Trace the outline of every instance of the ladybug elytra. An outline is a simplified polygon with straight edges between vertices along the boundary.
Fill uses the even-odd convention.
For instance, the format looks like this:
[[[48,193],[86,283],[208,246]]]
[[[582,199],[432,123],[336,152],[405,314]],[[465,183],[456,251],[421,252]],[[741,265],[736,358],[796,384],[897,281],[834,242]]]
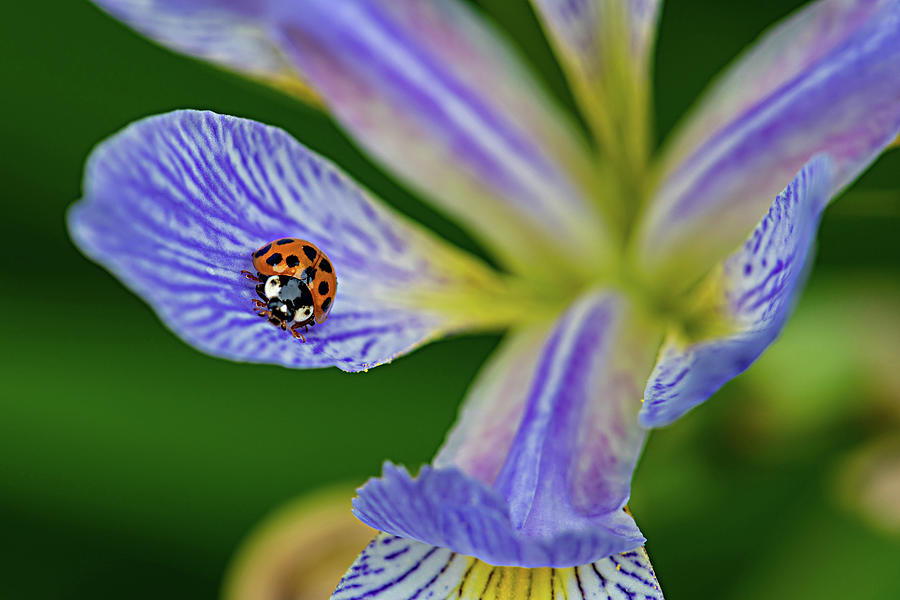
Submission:
[[[337,280],[331,260],[316,246],[310,242],[296,238],[282,238],[264,245],[252,253],[252,263],[257,275],[249,271],[241,271],[247,278],[258,283],[255,290],[262,300],[253,299],[256,313],[284,331],[292,321],[290,332],[296,339],[306,340],[297,329],[325,321],[333,304],[337,286]]]

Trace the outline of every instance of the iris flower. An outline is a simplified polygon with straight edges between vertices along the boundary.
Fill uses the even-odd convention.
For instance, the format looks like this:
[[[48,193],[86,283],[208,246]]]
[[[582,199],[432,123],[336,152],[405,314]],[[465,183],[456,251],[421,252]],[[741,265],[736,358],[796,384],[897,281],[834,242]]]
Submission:
[[[900,133],[900,0],[823,0],[810,5],[771,29],[718,78],[657,155],[650,155],[649,67],[659,6],[654,0],[533,0],[534,8],[560,61],[586,126],[579,129],[547,96],[500,33],[458,0],[201,0],[97,0],[109,13],[163,44],[271,84],[323,107],[382,165],[469,230],[497,262],[495,268],[447,243],[373,198],[330,163],[276,128],[209,112],[179,111],[138,121],[100,145],[87,162],[83,199],[68,213],[71,233],[78,246],[149,303],[168,327],[200,351],[234,360],[359,371],[388,362],[435,338],[466,331],[505,329],[508,334],[471,389],[438,456],[415,477],[391,464],[359,490],[353,512],[382,533],[364,551],[334,593],[339,600],[367,598],[571,597],[658,598],[662,596],[642,548],[645,540],[626,508],[632,474],[648,429],[675,421],[751,364],[783,328],[812,262],[812,247],[821,213]],[[340,283],[329,320],[312,328],[303,344],[253,314],[253,286],[240,276],[256,248],[285,236],[310,240],[330,256]]]

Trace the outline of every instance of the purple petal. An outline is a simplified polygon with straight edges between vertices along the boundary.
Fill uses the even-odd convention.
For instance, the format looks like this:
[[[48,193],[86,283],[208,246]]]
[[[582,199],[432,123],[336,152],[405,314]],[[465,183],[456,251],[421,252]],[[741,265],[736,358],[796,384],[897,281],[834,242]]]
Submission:
[[[629,496],[631,476],[644,439],[635,424],[641,382],[651,360],[648,352],[641,352],[641,338],[630,327],[631,315],[623,297],[608,292],[584,296],[569,310],[543,347],[541,359],[534,374],[523,417],[503,467],[493,485],[509,500],[514,524],[525,531],[537,535],[554,530],[564,510],[575,523],[585,514],[598,514],[621,510]]]
[[[803,285],[811,259],[811,251],[821,214],[828,200],[831,187],[831,161],[823,155],[813,159],[777,198],[766,215],[740,250],[731,255],[701,286],[701,290],[714,290],[713,309],[730,330],[728,334],[685,342],[678,334],[671,334],[662,347],[660,356],[646,387],[640,418],[641,426],[652,427],[668,424],[705,400],[729,380],[746,369],[779,334]],[[699,307],[702,311],[709,299],[702,294],[704,305]]]
[[[666,275],[665,285],[674,277],[689,283],[727,253],[759,218],[768,202],[815,153],[825,152],[833,158],[833,171],[830,193],[832,197],[856,178],[898,134],[900,123],[900,2],[895,0],[824,1],[813,4],[777,27],[725,73],[672,144],[665,162],[666,174],[637,240],[644,265],[652,275]]]
[[[585,201],[565,170],[569,164],[585,157],[556,111],[497,36],[462,4],[452,0],[431,3],[414,0],[304,0],[275,2],[272,15],[285,49],[341,122],[365,148],[463,222],[508,263],[528,273],[550,264],[555,270],[570,268],[572,261],[558,261],[559,255],[582,258],[598,255],[601,224],[592,204]]]
[[[475,387],[459,425],[436,460],[436,468],[424,467],[417,478],[388,464],[382,479],[372,480],[361,489],[353,505],[358,518],[377,529],[477,557],[490,563],[531,567],[580,565],[640,545],[643,539],[632,519],[623,510],[629,494],[630,480],[644,437],[637,423],[640,389],[651,363],[654,337],[637,326],[621,295],[595,291],[582,297],[566,314],[537,353],[526,342],[535,340],[535,332],[523,332],[487,370]],[[516,382],[513,376],[524,369],[532,369],[526,386]],[[517,402],[509,402],[508,393],[521,393]],[[486,426],[477,424],[481,415]]]
[[[540,567],[548,566],[563,567],[579,565],[641,546],[645,540],[629,515],[622,510],[600,515],[557,523],[557,531],[542,537],[524,534],[511,524],[508,506],[502,495],[455,469],[432,469],[425,465],[415,479],[405,469],[386,462],[382,478],[371,480],[359,490],[359,495],[353,502],[354,514],[366,524],[395,535],[452,550],[457,553],[474,556],[490,564],[511,566]]]
[[[265,20],[267,44],[273,44],[314,88],[344,127],[372,154],[473,231],[481,241],[509,265],[529,273],[540,272],[562,279],[595,269],[606,248],[603,227],[595,205],[583,198],[570,170],[589,178],[589,156],[574,130],[496,33],[459,1],[425,2],[418,0],[274,0],[265,5],[263,16],[255,14],[246,22],[253,29]],[[153,2],[154,11],[130,12],[112,9],[118,2],[103,0],[105,6],[135,27],[168,44],[193,52],[193,37],[230,37],[231,31],[197,18],[198,12],[173,2]],[[217,18],[239,21],[247,12],[224,0],[206,0],[203,6],[215,11]],[[192,33],[189,41],[180,39],[182,29],[147,25],[156,21],[183,23]]]
[[[337,366],[346,370],[360,370],[383,363],[452,328],[465,327],[466,323],[422,304],[422,296],[482,297],[479,286],[492,278],[485,269],[376,203],[328,162],[306,149],[283,131],[248,120],[195,111],[180,111],[139,121],[100,145],[92,154],[86,167],[84,198],[68,213],[72,237],[88,256],[105,266],[152,306],[164,322],[183,339],[206,353],[241,361],[274,363],[292,367]],[[329,255],[340,285],[328,321],[311,328],[303,344],[257,317],[251,309],[255,284],[241,277],[241,269],[251,269],[251,252],[267,243],[287,236],[309,240]]]
[[[494,566],[474,558],[460,555],[452,551],[380,533],[359,556],[344,576],[332,596],[331,600],[465,600],[479,598],[486,600],[544,600],[550,598],[564,598],[568,600],[662,600],[662,593],[645,551],[641,548],[576,567],[522,569]]]
[[[91,0],[114,17],[132,26],[143,34],[166,46],[192,56],[202,58],[250,77],[262,80],[308,101],[316,98],[311,89],[304,84],[296,70],[268,34],[263,3],[252,0]]]

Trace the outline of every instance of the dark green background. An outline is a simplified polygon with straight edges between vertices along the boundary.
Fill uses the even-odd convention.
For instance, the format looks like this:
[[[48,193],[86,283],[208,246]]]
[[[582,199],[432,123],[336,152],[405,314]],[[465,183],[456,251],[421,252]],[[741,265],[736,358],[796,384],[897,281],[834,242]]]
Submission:
[[[85,3],[59,0],[36,3],[5,3],[0,26],[2,177],[0,336],[0,598],[214,598],[231,552],[259,519],[282,502],[322,484],[374,475],[385,457],[414,466],[429,459],[451,423],[466,387],[499,338],[488,334],[443,341],[369,374],[349,375],[333,369],[306,372],[230,363],[199,354],[164,329],[145,305],[73,248],[64,230],[64,210],[79,194],[83,161],[93,145],[137,118],[177,108],[206,108],[279,125],[336,162],[381,197],[465,248],[478,250],[465,235],[372,166],[324,115],[271,91],[154,46]],[[653,434],[636,478],[632,503],[669,600],[708,598],[900,598],[899,539],[872,530],[834,502],[828,492],[830,468],[843,455],[880,427],[865,421],[841,422],[772,452],[756,452],[735,439],[735,411],[746,405],[739,381],[677,426]],[[710,78],[767,25],[790,11],[796,2],[727,3],[672,0],[663,12],[655,75],[658,131],[668,131]],[[872,269],[897,279],[900,220],[900,150],[884,157],[825,218],[813,287]],[[532,14],[518,1],[486,0],[480,5],[506,28],[565,103],[572,104]],[[267,390],[283,384],[285,394],[261,393],[263,381]],[[318,389],[313,402],[302,391]]]

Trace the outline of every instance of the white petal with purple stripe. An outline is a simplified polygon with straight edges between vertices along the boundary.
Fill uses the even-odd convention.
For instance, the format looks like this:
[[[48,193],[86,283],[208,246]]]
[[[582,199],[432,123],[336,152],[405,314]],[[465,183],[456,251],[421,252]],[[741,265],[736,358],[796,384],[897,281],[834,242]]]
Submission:
[[[557,598],[572,600],[662,600],[663,596],[646,552],[641,548],[607,557],[590,564],[567,568],[528,568],[496,566],[448,550],[381,533],[363,551],[341,580],[331,600],[546,600]]]
[[[88,256],[107,267],[154,308],[165,323],[183,339],[207,353],[236,360],[274,363],[292,367],[337,366],[346,370],[360,370],[383,363],[436,336],[477,323],[479,311],[448,312],[428,305],[428,298],[453,297],[464,307],[466,297],[487,312],[496,303],[484,302],[498,282],[481,264],[453,249],[377,203],[328,162],[306,149],[281,130],[247,120],[196,111],[180,111],[139,121],[100,145],[90,157],[85,178],[84,199],[73,207],[68,217],[73,239]],[[250,253],[267,242],[287,236],[312,241],[330,257],[340,284],[329,319],[311,329],[304,344],[253,314],[254,284],[240,276],[241,269],[251,269]]]

